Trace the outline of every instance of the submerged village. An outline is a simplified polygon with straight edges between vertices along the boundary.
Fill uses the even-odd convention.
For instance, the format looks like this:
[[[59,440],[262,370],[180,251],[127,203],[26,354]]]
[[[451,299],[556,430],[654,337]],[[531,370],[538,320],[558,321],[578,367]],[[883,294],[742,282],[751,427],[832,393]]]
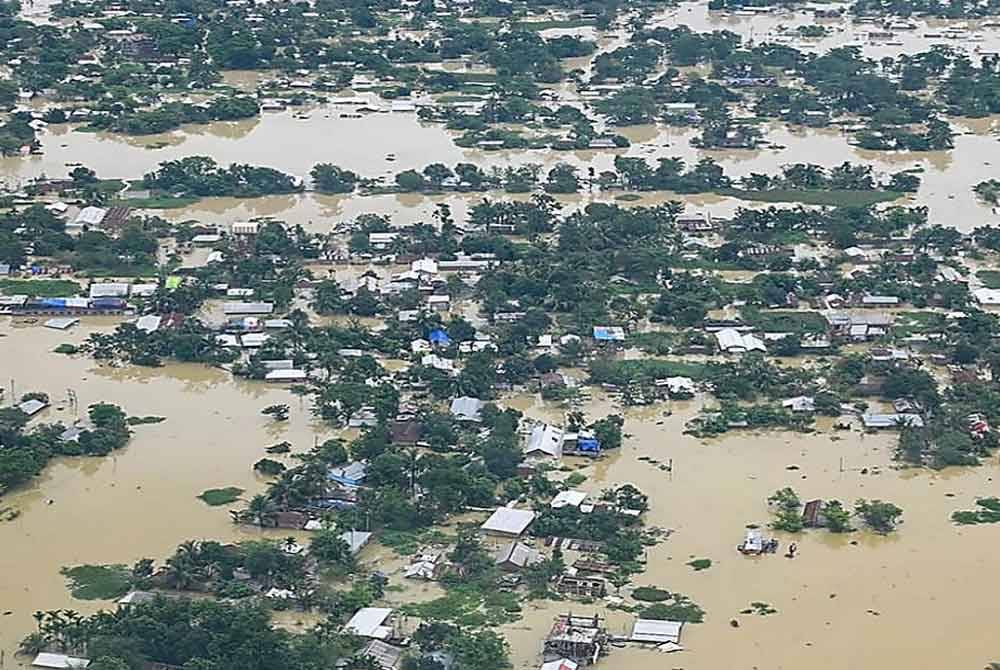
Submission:
[[[1000,4],[927,0],[828,2],[605,0],[197,0],[16,0],[0,6],[0,667],[103,670],[574,670],[587,668],[1000,667],[991,559],[1000,546],[997,448],[1000,444],[1000,176],[992,167],[1000,128]]]

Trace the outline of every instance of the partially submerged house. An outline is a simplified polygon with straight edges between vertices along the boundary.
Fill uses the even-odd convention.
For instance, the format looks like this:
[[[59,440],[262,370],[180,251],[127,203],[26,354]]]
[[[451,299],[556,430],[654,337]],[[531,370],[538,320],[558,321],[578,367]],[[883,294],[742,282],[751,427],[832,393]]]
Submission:
[[[360,486],[364,483],[367,473],[367,465],[359,460],[342,466],[330,468],[327,473],[327,478],[332,481],[345,486],[354,487]]]
[[[671,642],[675,644],[679,643],[683,622],[676,621],[644,619],[640,618],[634,623],[630,639],[635,642],[661,644]]]
[[[568,659],[585,666],[595,663],[603,655],[607,653],[610,637],[602,624],[600,617],[596,614],[591,617],[577,616],[566,614],[558,617],[544,643],[544,652],[546,657]]]

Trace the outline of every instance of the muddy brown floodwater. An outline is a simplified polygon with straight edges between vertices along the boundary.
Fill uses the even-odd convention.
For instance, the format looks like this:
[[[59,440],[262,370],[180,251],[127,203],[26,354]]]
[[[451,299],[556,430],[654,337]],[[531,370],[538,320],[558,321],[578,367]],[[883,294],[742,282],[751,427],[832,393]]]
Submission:
[[[580,488],[593,492],[629,481],[651,495],[647,524],[672,529],[673,535],[648,551],[646,572],[636,578],[636,585],[650,584],[686,594],[707,611],[705,624],[685,626],[682,642],[688,651],[669,656],[642,649],[617,649],[597,667],[716,669],[721,668],[811,668],[981,667],[1000,656],[992,635],[993,619],[1000,615],[1000,604],[993,596],[992,556],[1000,549],[1000,532],[989,526],[956,528],[948,519],[954,510],[970,508],[975,497],[996,494],[997,461],[980,468],[939,472],[903,471],[892,469],[893,434],[870,435],[832,430],[829,420],[820,420],[817,434],[735,432],[721,439],[701,440],[681,434],[685,421],[698,413],[703,400],[673,403],[673,415],[663,417],[661,408],[627,409],[625,431],[631,434],[620,453],[579,470],[589,478]],[[746,524],[769,522],[766,497],[783,486],[792,486],[804,499],[837,498],[849,504],[860,497],[892,501],[906,511],[898,533],[885,537],[866,532],[837,535],[818,530],[795,536],[777,533],[783,544],[778,555],[748,559],[735,551]],[[505,630],[514,647],[516,668],[537,668],[541,637],[559,611],[590,612],[592,608],[566,602],[526,608],[526,617]],[[562,412],[531,398],[512,402],[535,419],[558,419]],[[596,418],[617,410],[598,394],[583,409]],[[779,613],[767,616],[738,614],[754,601],[770,603]],[[597,607],[608,615],[611,632],[623,634],[632,619]],[[696,557],[712,559],[711,568],[697,573],[685,564]],[[638,459],[641,455],[674,465],[672,475]],[[793,561],[782,556],[789,541],[797,541],[800,551]]]
[[[129,447],[107,458],[61,458],[51,463],[31,485],[1,498],[0,505],[21,510],[16,520],[0,523],[0,615],[0,642],[9,666],[18,641],[33,628],[33,611],[63,607],[89,612],[108,603],[74,601],[69,595],[59,568],[79,564],[130,563],[143,556],[162,560],[183,540],[208,538],[226,541],[259,536],[260,530],[232,525],[226,507],[209,507],[195,497],[208,488],[238,485],[248,497],[264,489],[265,481],[254,475],[251,467],[269,445],[288,439],[297,453],[309,449],[315,438],[325,439],[325,428],[313,424],[308,409],[281,387],[234,381],[227,372],[198,365],[170,365],[157,369],[99,367],[86,358],[72,358],[50,352],[62,342],[81,343],[88,333],[113,329],[113,321],[91,320],[66,333],[37,326],[17,328],[6,317],[0,320],[0,373],[7,390],[13,378],[17,395],[33,389],[49,393],[57,405],[64,404],[68,388],[76,392],[82,415],[87,405],[98,402],[118,403],[131,415],[164,415],[164,423],[136,426]],[[287,423],[277,424],[260,415],[261,408],[274,403],[290,403],[292,415]],[[71,410],[51,408],[33,422],[72,422]],[[268,531],[280,537],[290,534],[284,531]]]

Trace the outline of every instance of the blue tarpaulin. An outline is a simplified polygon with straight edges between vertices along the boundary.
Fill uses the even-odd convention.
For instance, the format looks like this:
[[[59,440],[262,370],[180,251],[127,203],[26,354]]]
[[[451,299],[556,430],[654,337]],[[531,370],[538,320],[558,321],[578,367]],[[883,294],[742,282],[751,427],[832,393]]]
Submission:
[[[431,344],[448,345],[451,343],[450,339],[445,331],[441,329],[437,329],[429,333],[428,340]]]
[[[577,449],[579,452],[598,453],[600,450],[600,444],[596,438],[586,438],[580,437],[577,442]]]

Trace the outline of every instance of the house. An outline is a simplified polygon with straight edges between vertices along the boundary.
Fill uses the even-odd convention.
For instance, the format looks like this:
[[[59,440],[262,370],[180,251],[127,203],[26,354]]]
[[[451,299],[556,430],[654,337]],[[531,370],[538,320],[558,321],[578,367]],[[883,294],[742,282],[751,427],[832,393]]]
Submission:
[[[524,451],[525,457],[537,457],[558,459],[562,457],[563,451],[564,431],[548,424],[538,424],[533,428],[526,441]]]
[[[224,314],[229,315],[264,315],[271,314],[274,308],[272,303],[266,302],[228,302],[223,304],[222,309]]]
[[[123,298],[128,296],[129,292],[129,284],[125,283],[111,282],[104,282],[102,283],[95,283],[90,286],[89,293],[89,297],[93,299],[102,298]]]
[[[366,607],[358,610],[345,625],[344,631],[357,636],[384,640],[390,637],[393,631],[391,626],[385,625],[394,610],[390,608]]]
[[[503,547],[495,556],[495,565],[502,570],[513,572],[543,561],[544,557],[539,551],[521,542],[514,541]]]
[[[900,300],[897,296],[874,295],[866,295],[861,297],[860,304],[864,307],[892,307],[900,305]]]
[[[372,536],[371,532],[352,530],[347,530],[338,536],[349,546],[351,555],[357,555],[370,541]]]
[[[582,575],[578,574],[564,574],[557,581],[555,585],[556,590],[560,593],[587,598],[601,598],[605,596],[607,592],[607,582],[603,577]],[[570,570],[575,572],[576,568],[570,568]]]
[[[304,370],[292,369],[274,369],[265,374],[265,381],[277,383],[282,383],[302,381],[307,378],[307,374]]]
[[[590,617],[567,614],[558,617],[544,643],[543,650],[546,656],[569,659],[577,663],[587,665],[595,663],[606,652],[611,637],[601,623],[600,617],[596,615]]]
[[[982,287],[974,290],[973,289],[972,294],[976,301],[981,305],[987,305],[991,306],[1000,305],[1000,290]]]
[[[542,663],[540,670],[578,670],[579,664],[572,660],[564,658]]]
[[[626,338],[624,329],[621,327],[594,326],[593,331],[593,337],[595,341],[603,343],[610,342],[624,342]]]
[[[97,227],[101,225],[107,215],[108,210],[103,208],[89,206],[82,209],[75,218],[71,225],[81,227],[85,226],[90,227]]]
[[[145,591],[138,591],[132,590],[115,602],[120,608],[146,604],[154,601],[157,596],[156,593]]]
[[[43,652],[38,654],[31,663],[32,667],[58,669],[87,668],[91,660],[68,656],[64,654]]]
[[[79,323],[79,319],[74,317],[57,317],[48,320],[43,324],[45,327],[58,330],[66,330],[74,326]]]
[[[355,461],[346,465],[330,468],[327,472],[327,479],[345,486],[356,487],[360,486],[364,483],[367,471],[367,467],[365,463],[359,461]]]
[[[799,396],[782,401],[782,407],[783,407],[797,413],[802,412],[815,412],[815,401],[813,397],[809,396]]]
[[[447,295],[431,295],[427,297],[427,304],[428,308],[434,311],[448,311],[450,308],[450,297]]]
[[[411,563],[404,570],[404,576],[408,578],[417,578],[432,581],[438,578],[440,570],[445,564],[443,552],[423,552],[414,557]]]
[[[44,409],[49,406],[49,402],[36,399],[30,399],[25,401],[24,401],[17,405],[17,409],[18,409],[29,417],[36,415]]]
[[[802,518],[803,526],[808,528],[811,527],[819,527],[821,523],[821,512],[823,501],[819,499],[811,500],[806,502],[803,509]]]
[[[369,406],[364,406],[351,414],[348,420],[348,426],[352,428],[373,427],[378,425],[378,417],[373,407]]]
[[[744,353],[752,351],[767,351],[763,341],[751,334],[747,333],[742,333],[733,328],[727,328],[717,331],[715,335],[719,349],[724,353]]]
[[[586,493],[582,491],[572,490],[568,490],[559,492],[550,502],[550,507],[556,509],[563,507],[579,507],[587,497]]]
[[[893,414],[863,414],[861,418],[865,428],[870,429],[888,429],[906,426],[915,427],[919,428],[924,426],[924,419],[918,414],[914,414],[892,413]]]
[[[373,232],[369,234],[369,244],[373,249],[380,250],[387,249],[398,238],[399,234],[395,232]]]
[[[158,315],[144,315],[137,319],[135,324],[137,329],[146,333],[151,333],[158,330],[162,321],[162,317]]]
[[[675,644],[679,643],[683,622],[664,620],[640,619],[635,622],[630,639],[635,642],[662,644],[670,642]]]
[[[370,641],[358,651],[358,656],[372,658],[382,670],[396,670],[400,667],[404,651],[402,648],[389,644],[377,639],[370,640]]]
[[[535,511],[518,509],[507,507],[501,507],[493,512],[491,516],[480,526],[480,530],[489,535],[513,538],[520,537],[535,519]]]
[[[464,396],[452,400],[450,407],[450,412],[456,421],[475,422],[481,422],[481,412],[484,405],[483,401],[475,398]]]

